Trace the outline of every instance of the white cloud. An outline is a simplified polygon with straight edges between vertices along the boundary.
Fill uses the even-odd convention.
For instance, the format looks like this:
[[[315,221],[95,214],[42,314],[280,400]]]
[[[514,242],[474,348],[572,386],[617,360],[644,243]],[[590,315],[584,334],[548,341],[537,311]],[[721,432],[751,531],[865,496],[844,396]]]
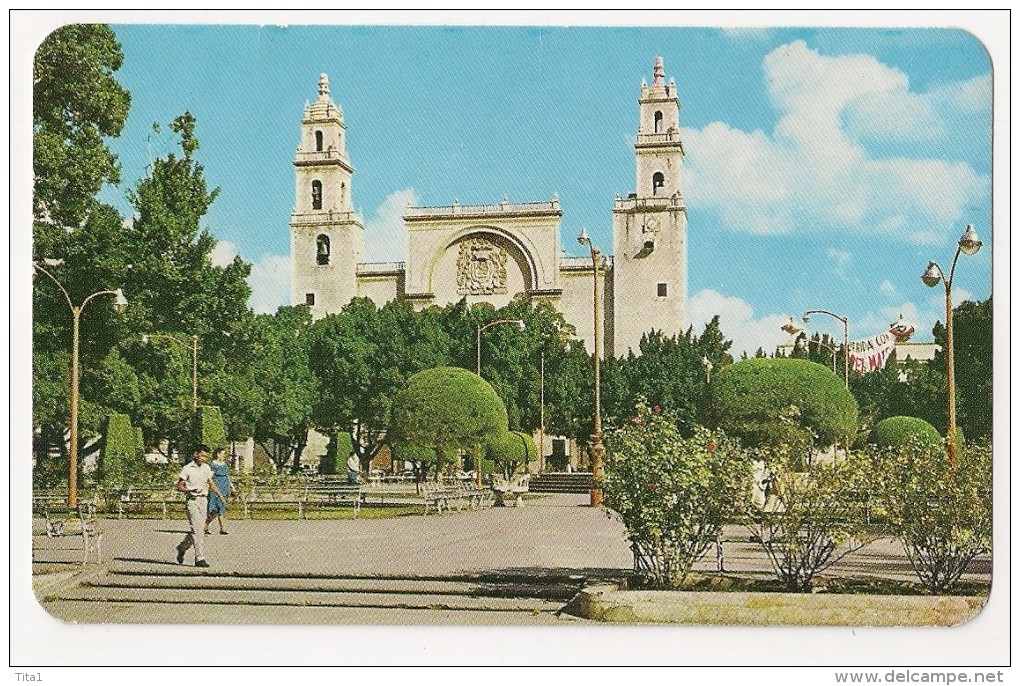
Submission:
[[[978,106],[989,94],[987,79],[949,85],[924,97],[910,92],[907,76],[867,55],[824,56],[808,48],[804,41],[796,41],[773,51],[762,61],[768,93],[780,116],[774,130],[745,132],[718,121],[699,129],[683,129],[686,144],[685,177],[691,204],[716,211],[728,229],[764,235],[803,231],[882,232],[899,229],[910,240],[925,243],[950,226],[962,223],[965,209],[983,200],[989,191],[990,181],[964,163],[949,160],[870,157],[854,133],[863,130],[887,139],[932,134],[943,126],[945,113],[935,104],[957,98],[959,109]],[[953,94],[962,84],[965,92]]]
[[[252,289],[252,293],[249,303],[256,314],[274,313],[278,307],[290,304],[291,266],[291,259],[289,255],[281,255],[263,254],[258,260],[253,263],[248,282]]]
[[[687,312],[688,323],[694,327],[694,333],[699,334],[706,324],[717,314],[720,318],[720,327],[725,338],[734,342],[729,352],[738,360],[743,352],[752,357],[760,346],[768,354],[772,354],[778,346],[786,342],[789,337],[781,328],[791,317],[787,314],[768,314],[755,319],[753,308],[746,302],[738,297],[724,295],[712,289],[705,289],[694,294],[689,298]]]
[[[879,286],[880,291],[884,294],[891,297],[895,296],[897,294],[897,290],[895,286],[890,279],[886,279],[881,282]]]
[[[852,259],[851,253],[833,248],[829,248],[826,252],[827,257],[835,263],[834,274],[842,277],[846,277],[846,268],[850,263]]]
[[[229,241],[223,240],[218,240],[210,256],[212,264],[219,267],[226,267],[231,263],[238,252],[235,244]]]
[[[365,261],[370,262],[406,261],[406,232],[403,218],[408,204],[416,204],[417,198],[413,189],[408,188],[391,193],[377,209],[372,217],[366,221],[365,236]]]

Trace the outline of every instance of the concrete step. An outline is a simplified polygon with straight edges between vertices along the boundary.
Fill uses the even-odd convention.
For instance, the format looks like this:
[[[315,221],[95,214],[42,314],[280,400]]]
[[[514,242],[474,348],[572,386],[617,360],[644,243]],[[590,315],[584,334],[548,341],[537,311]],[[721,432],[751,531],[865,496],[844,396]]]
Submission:
[[[554,493],[587,493],[592,487],[592,477],[590,473],[582,472],[573,472],[571,473],[548,473],[534,476],[529,483],[529,491],[533,492]]]
[[[136,572],[112,571],[102,575],[89,585],[98,588],[185,590],[229,590],[253,592],[291,591],[296,592],[432,595],[503,598],[529,598],[568,602],[582,586],[581,581],[572,583],[511,580],[486,581],[482,580],[455,580],[435,578],[321,577],[264,577],[230,574],[211,574],[203,569],[191,574],[189,567],[187,573],[174,573],[145,574]]]
[[[456,595],[305,590],[264,590],[204,588],[163,588],[143,587],[123,588],[87,585],[82,585],[48,596],[47,601],[115,603],[204,604],[259,606],[378,608],[417,610],[443,610],[550,613],[560,610],[564,602],[529,598],[499,598]]]

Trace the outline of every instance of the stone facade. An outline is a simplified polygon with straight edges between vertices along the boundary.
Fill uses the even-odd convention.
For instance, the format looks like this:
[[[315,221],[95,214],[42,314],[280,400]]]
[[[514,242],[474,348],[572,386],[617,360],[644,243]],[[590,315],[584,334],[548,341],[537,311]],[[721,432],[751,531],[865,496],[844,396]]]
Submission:
[[[462,205],[458,202],[442,207],[408,207],[405,215],[407,262],[378,264],[363,262],[364,226],[351,204],[352,166],[346,154],[346,129],[341,108],[331,101],[326,74],[319,79],[318,100],[306,107],[301,123],[301,141],[295,157],[296,200],[290,226],[293,271],[292,303],[310,305],[315,318],[339,311],[353,296],[367,296],[380,305],[395,298],[406,298],[422,308],[465,300],[501,307],[522,293],[534,301],[545,300],[556,306],[591,351],[594,343],[593,267],[591,258],[562,257],[560,227],[562,212],[557,196],[543,202]],[[599,276],[602,308],[600,336],[604,355],[620,356],[637,349],[641,335],[653,328],[671,335],[683,332],[686,289],[686,210],[681,193],[681,169],[684,153],[679,134],[679,101],[674,81],[665,82],[662,58],[655,58],[652,86],[642,83],[639,100],[639,122],[635,145],[637,191],[612,203],[613,256],[606,256]]]

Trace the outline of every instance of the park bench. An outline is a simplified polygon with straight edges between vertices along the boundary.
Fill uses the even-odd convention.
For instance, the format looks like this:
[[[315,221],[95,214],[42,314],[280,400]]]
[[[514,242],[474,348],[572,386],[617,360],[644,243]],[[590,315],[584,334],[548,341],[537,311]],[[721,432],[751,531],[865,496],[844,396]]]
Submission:
[[[467,504],[470,509],[481,509],[492,505],[493,499],[493,491],[488,488],[479,488],[475,486],[473,482],[460,482],[457,487],[459,501]]]
[[[33,495],[32,508],[33,514],[43,517],[46,535],[50,537],[60,536],[65,522],[68,518],[70,513],[67,503],[67,493],[51,492],[42,492]]]
[[[424,506],[423,514],[428,515],[430,508],[434,509],[437,513],[442,514],[443,510],[450,510],[457,505],[460,498],[456,489],[439,483],[429,482],[421,483],[421,496]]]
[[[493,482],[492,489],[495,493],[496,506],[523,506],[523,494],[529,491],[529,487],[530,475],[524,474],[513,479],[497,479]]]
[[[184,502],[183,493],[170,488],[138,487],[131,486],[117,494],[114,504],[116,508],[118,519],[123,519],[128,513],[142,514],[154,510],[161,512],[162,519],[167,519],[170,507]]]
[[[359,514],[361,505],[365,502],[365,496],[361,486],[354,485],[325,483],[311,485],[306,490],[303,503],[299,504],[299,513],[302,518],[306,518],[308,510],[312,508],[339,507],[352,507],[355,519]]]
[[[102,531],[98,523],[97,510],[98,497],[80,500],[74,513],[67,507],[67,494],[51,493],[41,493],[33,496],[33,513],[43,516],[45,527],[45,536],[52,538],[70,535],[83,537],[83,553],[82,564],[87,564],[93,552],[97,562],[102,560]],[[77,531],[70,525],[77,522]]]
[[[303,510],[307,490],[307,486],[287,486],[263,487],[253,486],[250,490],[242,495],[241,499],[245,518],[252,519],[252,512],[256,509],[262,509],[275,510],[295,508],[300,518],[304,518]]]

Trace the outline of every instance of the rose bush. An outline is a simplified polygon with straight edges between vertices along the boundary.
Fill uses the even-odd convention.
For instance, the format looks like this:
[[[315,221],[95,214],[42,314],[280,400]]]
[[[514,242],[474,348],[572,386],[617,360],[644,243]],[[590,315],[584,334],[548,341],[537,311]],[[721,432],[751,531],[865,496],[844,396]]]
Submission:
[[[732,520],[749,496],[752,481],[750,463],[737,444],[722,433],[698,427],[690,438],[680,434],[675,416],[641,406],[633,420],[609,436],[606,462],[605,501],[610,516],[618,516],[626,527],[635,557],[635,567],[652,587],[675,588],[681,585],[695,563],[715,542],[724,523]]]
[[[923,437],[915,437],[898,447],[884,450],[876,449],[871,452],[876,488],[894,534],[901,540],[909,560],[920,581],[934,594],[953,589],[974,558],[991,550],[992,520],[992,454],[989,446],[967,446],[959,452],[956,467],[949,466],[943,444],[936,445]]]

